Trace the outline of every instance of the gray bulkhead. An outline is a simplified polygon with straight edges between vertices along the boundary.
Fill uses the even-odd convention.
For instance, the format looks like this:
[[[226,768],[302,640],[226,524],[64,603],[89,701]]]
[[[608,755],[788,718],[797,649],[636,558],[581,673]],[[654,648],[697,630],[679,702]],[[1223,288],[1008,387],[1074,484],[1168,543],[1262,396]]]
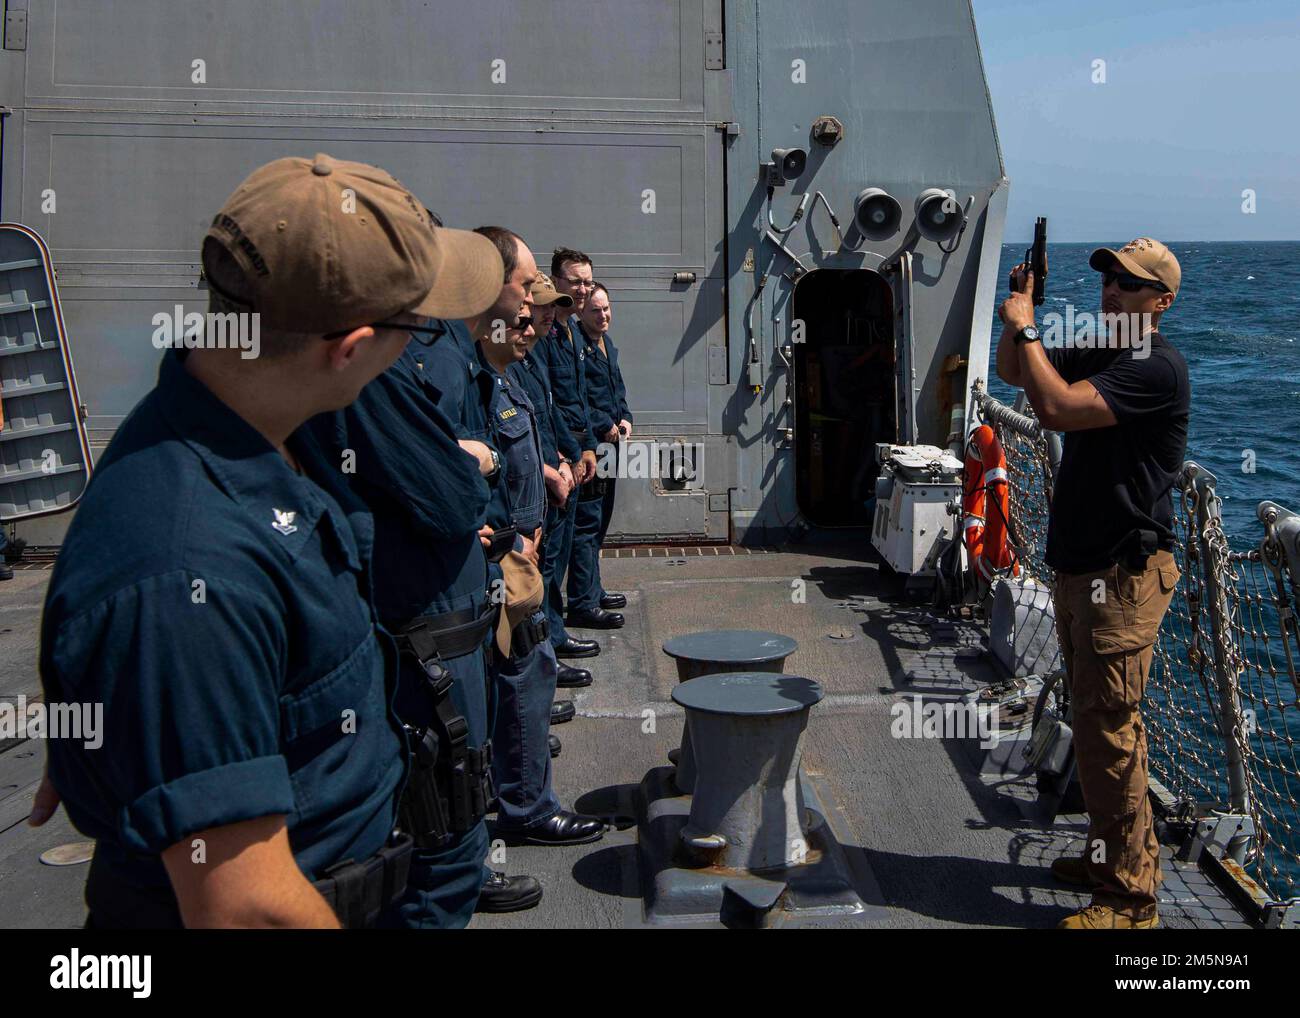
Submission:
[[[779,349],[789,340],[790,260],[765,239],[767,212],[758,168],[775,146],[807,149],[807,171],[775,192],[773,215],[784,226],[802,194],[822,190],[847,230],[860,189],[882,186],[903,205],[897,236],[838,253],[825,207],[811,209],[785,240],[806,269],[877,269],[909,231],[914,195],[933,185],[974,199],[959,247],[946,258],[929,240],[916,242],[912,306],[917,440],[942,444],[949,428],[938,407],[937,378],[945,354],[969,356],[971,377],[984,371],[1006,188],[968,0],[748,0],[583,0],[393,3],[230,0],[217,7],[146,0],[110,5],[88,0],[31,0],[7,27],[0,77],[11,111],[3,118],[2,217],[37,229],[52,250],[92,448],[98,452],[156,376],[155,314],[207,309],[196,253],[210,216],[251,168],[281,155],[324,152],[389,168],[450,225],[504,224],[522,233],[545,264],[557,244],[586,250],[613,294],[613,329],[636,420],[635,438],[682,450],[682,477],[622,480],[611,540],[779,540],[800,518],[794,478],[797,436],[786,438],[803,393],[793,391]],[[18,525],[32,544],[56,544],[68,520],[66,514]],[[843,123],[843,139],[829,149],[810,139],[814,119],[826,115]],[[758,277],[773,270],[752,317],[753,345],[745,324]]]

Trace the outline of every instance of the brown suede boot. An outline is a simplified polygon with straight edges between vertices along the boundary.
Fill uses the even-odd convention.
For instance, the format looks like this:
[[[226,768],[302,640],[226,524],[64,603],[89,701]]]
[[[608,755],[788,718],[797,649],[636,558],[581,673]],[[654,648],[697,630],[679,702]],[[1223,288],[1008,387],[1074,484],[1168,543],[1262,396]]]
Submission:
[[[1118,910],[1109,906],[1093,903],[1082,910],[1058,922],[1057,929],[1153,929],[1159,927],[1159,917],[1155,906],[1142,910]]]

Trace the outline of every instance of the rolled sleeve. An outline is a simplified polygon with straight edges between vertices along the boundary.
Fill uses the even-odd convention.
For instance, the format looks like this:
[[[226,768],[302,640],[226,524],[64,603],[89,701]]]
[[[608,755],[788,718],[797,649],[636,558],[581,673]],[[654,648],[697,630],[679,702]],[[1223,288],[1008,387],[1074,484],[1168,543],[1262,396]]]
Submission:
[[[294,807],[294,797],[286,759],[278,755],[242,761],[186,774],[172,781],[152,787],[124,808],[120,823],[124,845],[138,851],[155,854],[196,832],[275,814],[290,814]]]

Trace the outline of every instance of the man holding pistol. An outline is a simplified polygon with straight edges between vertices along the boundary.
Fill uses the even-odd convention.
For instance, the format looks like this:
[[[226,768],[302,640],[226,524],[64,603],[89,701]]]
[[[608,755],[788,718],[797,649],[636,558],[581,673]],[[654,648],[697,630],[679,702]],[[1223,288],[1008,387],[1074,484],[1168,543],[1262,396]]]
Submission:
[[[1022,265],[1013,272],[1012,293],[999,312],[1005,326],[997,353],[997,373],[1006,383],[1023,387],[1043,427],[1064,432],[1063,454],[1054,489],[1045,558],[1055,570],[1055,624],[1069,683],[1077,770],[1091,824],[1083,857],[1058,859],[1051,870],[1061,881],[1092,889],[1092,904],[1061,922],[1060,928],[1146,929],[1158,926],[1156,891],[1161,878],[1148,791],[1147,744],[1140,710],[1158,631],[1180,575],[1173,556],[1173,507],[1170,493],[1185,457],[1190,401],[1187,363],[1157,329],[1181,286],[1180,264],[1164,244],[1143,236],[1116,250],[1101,248],[1091,254],[1090,265],[1101,274],[1103,310],[1109,335],[1094,347],[1058,346],[1045,350],[1034,321],[1033,275]]]

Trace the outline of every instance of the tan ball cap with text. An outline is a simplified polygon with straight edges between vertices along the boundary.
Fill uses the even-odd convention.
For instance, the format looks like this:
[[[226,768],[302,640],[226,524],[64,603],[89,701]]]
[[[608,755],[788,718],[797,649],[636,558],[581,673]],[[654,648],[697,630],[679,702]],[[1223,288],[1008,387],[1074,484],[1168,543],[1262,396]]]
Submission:
[[[222,245],[245,272],[251,302],[227,301],[260,314],[264,328],[301,333],[331,333],[381,321],[406,311],[432,318],[463,319],[483,312],[495,301],[503,284],[504,268],[492,241],[471,232],[433,227],[422,203],[388,172],[373,166],[317,154],[314,159],[283,158],[260,167],[241,183],[214,219],[204,241]]]

